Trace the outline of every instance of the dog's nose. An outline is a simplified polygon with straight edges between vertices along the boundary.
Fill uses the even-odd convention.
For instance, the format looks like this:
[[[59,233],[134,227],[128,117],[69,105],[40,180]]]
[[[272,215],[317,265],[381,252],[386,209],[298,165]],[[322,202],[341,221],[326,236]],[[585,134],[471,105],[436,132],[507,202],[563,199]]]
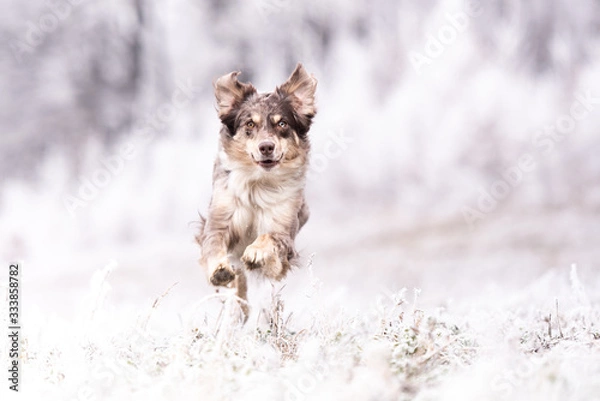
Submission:
[[[272,155],[275,147],[274,143],[270,141],[264,141],[259,144],[259,148],[260,152],[263,156],[268,156]]]

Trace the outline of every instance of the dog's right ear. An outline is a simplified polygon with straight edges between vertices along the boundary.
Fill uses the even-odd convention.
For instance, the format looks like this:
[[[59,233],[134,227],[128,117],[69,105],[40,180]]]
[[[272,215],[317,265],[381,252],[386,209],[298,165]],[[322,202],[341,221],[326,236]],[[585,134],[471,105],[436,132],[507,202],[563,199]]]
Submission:
[[[217,79],[214,84],[215,91],[215,95],[217,102],[218,115],[221,120],[226,119],[236,107],[237,107],[248,97],[256,92],[256,88],[251,83],[242,83],[237,80],[237,76],[241,73],[237,71],[225,75]]]

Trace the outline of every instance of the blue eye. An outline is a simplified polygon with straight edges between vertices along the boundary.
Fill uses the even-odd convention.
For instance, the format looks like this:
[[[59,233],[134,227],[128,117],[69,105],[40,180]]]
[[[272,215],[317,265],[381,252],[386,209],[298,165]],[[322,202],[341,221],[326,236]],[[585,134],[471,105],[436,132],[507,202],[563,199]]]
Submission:
[[[285,121],[281,120],[280,122],[279,120],[278,126],[282,128],[286,128],[288,125],[289,124]]]

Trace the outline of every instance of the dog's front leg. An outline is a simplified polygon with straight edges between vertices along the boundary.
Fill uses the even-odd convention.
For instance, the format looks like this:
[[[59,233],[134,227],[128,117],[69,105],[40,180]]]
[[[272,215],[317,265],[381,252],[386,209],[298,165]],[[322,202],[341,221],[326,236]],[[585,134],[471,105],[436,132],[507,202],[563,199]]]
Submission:
[[[248,270],[260,269],[266,277],[277,280],[283,279],[290,268],[291,262],[296,256],[291,237],[287,234],[270,233],[261,235],[251,244],[245,250],[241,259]]]
[[[234,271],[229,262],[227,252],[227,239],[228,233],[219,231],[212,233],[204,238],[201,244],[202,251],[201,264],[206,267],[209,281],[216,286],[225,286],[235,279],[235,275]]]

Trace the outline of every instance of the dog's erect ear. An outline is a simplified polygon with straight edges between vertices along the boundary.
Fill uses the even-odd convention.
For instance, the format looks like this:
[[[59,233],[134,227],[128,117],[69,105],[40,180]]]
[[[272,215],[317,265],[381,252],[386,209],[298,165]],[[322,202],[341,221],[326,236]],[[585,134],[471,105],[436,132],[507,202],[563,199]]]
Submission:
[[[218,115],[222,119],[231,113],[231,111],[245,100],[249,96],[256,93],[256,89],[251,83],[242,83],[237,80],[237,76],[241,73],[237,71],[225,75],[217,79],[214,84],[215,92],[215,96],[217,101]]]
[[[299,63],[287,81],[281,85],[278,89],[285,94],[290,95],[294,95],[299,101],[297,112],[311,119],[316,114],[315,97],[314,99],[317,84],[317,80],[313,76],[308,74],[304,67]]]

